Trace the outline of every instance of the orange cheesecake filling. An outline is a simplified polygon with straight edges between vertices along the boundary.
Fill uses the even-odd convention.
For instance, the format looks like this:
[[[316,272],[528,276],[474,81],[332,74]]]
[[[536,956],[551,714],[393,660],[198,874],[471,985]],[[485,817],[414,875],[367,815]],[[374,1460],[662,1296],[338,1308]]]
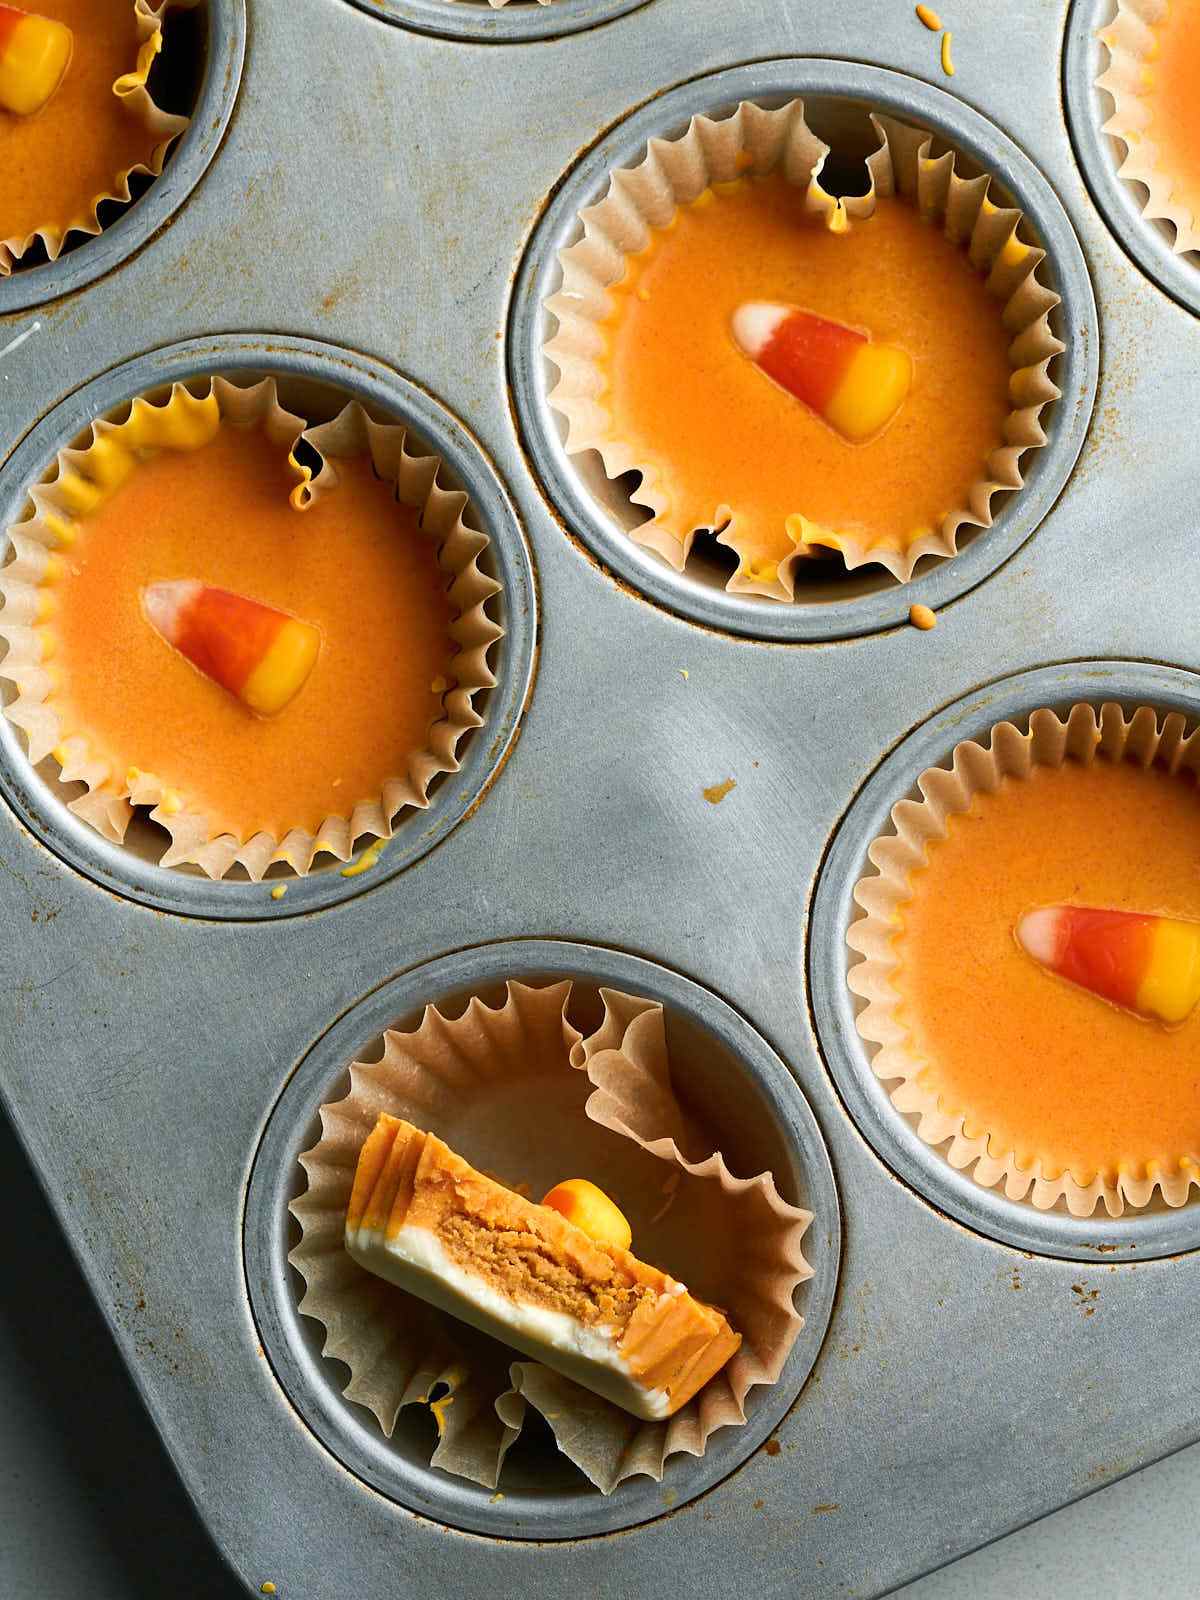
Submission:
[[[1026,780],[1006,778],[996,794],[977,793],[965,813],[949,817],[947,837],[929,842],[926,865],[914,873],[895,937],[897,1014],[923,1067],[919,1079],[948,1115],[964,1118],[967,1138],[988,1136],[990,1153],[999,1159],[1011,1152],[1025,1171],[1040,1163],[1047,1178],[1069,1174],[1085,1187],[1098,1175],[1114,1184],[1122,1174],[1143,1177],[1150,1163],[1173,1173],[1182,1161],[1200,1160],[1200,1100],[1196,1093],[1196,1066],[1200,1058],[1200,1011],[1191,1010],[1173,1027],[1148,1026],[1135,1007],[1169,1005],[1162,989],[1145,989],[1157,917],[1185,924],[1200,922],[1200,789],[1193,777],[1100,760],[1087,766],[1068,761],[1060,770],[1037,766]],[[1055,982],[1013,934],[1037,909],[1056,905],[1133,913],[1127,940],[1136,959],[1111,979],[1113,1005],[1101,1006],[1078,963]]]
[[[70,64],[55,92],[34,116],[19,116],[0,107],[0,238],[24,239],[44,226],[59,230],[91,215],[96,199],[110,192],[118,175],[138,165],[148,165],[161,136],[147,129],[114,92],[115,81],[138,68],[139,37],[133,0],[35,0],[38,14],[68,26],[75,38]]]
[[[1195,7],[1180,0],[1168,0],[1163,17],[1154,24],[1152,53],[1142,66],[1139,94],[1150,117],[1144,136],[1154,141],[1161,152],[1155,164],[1171,182],[1170,200],[1190,208],[1194,219],[1200,219],[1200,97],[1195,90],[1200,78],[1200,38]]]
[[[835,233],[806,209],[804,190],[773,174],[714,186],[653,233],[647,249],[628,258],[625,277],[611,288],[603,357],[610,436],[627,446],[669,503],[660,520],[680,536],[737,518],[736,547],[746,570],[759,577],[794,551],[796,541],[786,525],[794,517],[866,536],[873,545],[901,551],[967,501],[970,487],[986,475],[989,452],[1003,443],[1012,368],[999,304],[961,250],[902,200],[880,197],[874,216]],[[872,346],[901,349],[911,363],[911,388],[885,429],[864,442],[850,441],[747,360],[732,331],[733,317],[748,301],[792,306],[845,328],[870,330]]]
[[[375,476],[369,458],[337,459],[338,485],[298,513],[288,499],[297,481],[285,447],[273,445],[261,429],[222,428],[202,448],[165,451],[136,465],[106,500],[71,524],[72,541],[57,552],[44,590],[50,619],[45,627],[56,685],[46,701],[60,718],[62,740],[80,734],[118,778],[132,767],[153,774],[205,817],[213,831],[246,840],[262,829],[280,838],[296,825],[314,833],[328,816],[348,816],[423,748],[451,675],[453,611],[434,545],[418,529],[418,512],[395,501],[392,486]],[[207,585],[255,599],[306,624],[322,642],[302,690],[273,717],[258,716],[167,644],[143,612],[143,590],[201,575]]]

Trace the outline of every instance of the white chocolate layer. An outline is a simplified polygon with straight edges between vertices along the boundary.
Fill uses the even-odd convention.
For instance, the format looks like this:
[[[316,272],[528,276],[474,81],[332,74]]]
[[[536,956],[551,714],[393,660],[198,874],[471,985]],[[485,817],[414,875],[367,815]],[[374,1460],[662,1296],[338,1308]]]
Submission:
[[[636,1416],[648,1420],[661,1420],[669,1415],[669,1398],[665,1391],[646,1388],[635,1380],[621,1355],[612,1330],[583,1324],[567,1314],[509,1298],[452,1260],[430,1230],[404,1225],[392,1240],[377,1230],[346,1230],[346,1249],[359,1265],[533,1359],[544,1363]]]

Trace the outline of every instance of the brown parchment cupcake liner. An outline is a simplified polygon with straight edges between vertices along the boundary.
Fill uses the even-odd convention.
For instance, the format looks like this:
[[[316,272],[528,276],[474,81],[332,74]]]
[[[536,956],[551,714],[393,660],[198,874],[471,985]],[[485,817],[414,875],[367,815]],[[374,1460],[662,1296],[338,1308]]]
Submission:
[[[199,0],[164,0],[156,7],[148,0],[132,0],[138,35],[137,59],[130,71],[118,77],[111,88],[129,116],[141,122],[156,141],[148,160],[113,174],[110,188],[96,195],[86,210],[64,221],[46,223],[27,235],[0,239],[0,278],[10,275],[14,265],[40,240],[50,261],[56,260],[71,233],[95,236],[104,231],[98,209],[106,202],[128,203],[132,198],[130,180],[135,176],[160,177],[170,147],[189,125],[190,118],[165,112],[156,105],[147,87],[148,76],[163,45],[163,19],[168,9],[191,9]]]
[[[376,423],[353,401],[329,422],[312,427],[280,406],[273,378],[243,389],[217,376],[193,391],[178,383],[162,405],[136,398],[122,421],[96,420],[82,448],[63,448],[45,480],[31,489],[26,519],[8,528],[13,557],[0,571],[0,634],[7,646],[0,673],[17,691],[4,713],[24,731],[31,765],[53,757],[65,783],[81,782],[86,790],[68,807],[110,841],[122,842],[136,807],[144,808],[171,835],[162,866],[195,865],[216,879],[239,863],[254,881],[279,861],[303,875],[320,852],[345,862],[360,837],[388,840],[401,811],[428,806],[428,790],[436,775],[459,770],[458,747],[467,733],[483,724],[474,697],[495,684],[487,656],[503,631],[485,609],[500,587],[478,565],[489,538],[464,523],[467,496],[439,484],[439,458],[409,453],[405,426]],[[46,624],[48,588],[60,559],[54,552],[77,538],[76,524],[116,491],[141,460],[165,450],[198,450],[222,427],[262,428],[273,444],[286,449],[297,480],[290,501],[299,513],[338,485],[337,460],[368,454],[378,475],[394,484],[397,500],[420,511],[420,532],[436,544],[455,614],[449,631],[458,648],[450,663],[452,679],[424,748],[413,752],[404,771],[388,776],[377,795],[362,798],[347,815],[328,816],[314,834],[295,826],[280,839],[262,831],[247,839],[213,832],[202,812],[155,775],[134,765],[119,773],[90,748],[86,731],[65,727],[54,705],[53,637]],[[292,453],[302,439],[320,454],[323,463],[316,475]]]
[[[415,1033],[387,1032],[381,1061],[350,1066],[350,1094],[321,1108],[322,1138],[301,1157],[308,1189],[290,1206],[303,1236],[289,1258],[307,1284],[299,1309],[326,1328],[325,1352],[351,1369],[345,1397],[369,1409],[389,1438],[402,1407],[431,1404],[440,1434],[431,1464],[492,1488],[530,1405],[548,1421],[560,1450],[605,1494],[637,1472],[661,1479],[666,1459],[679,1451],[701,1456],[714,1430],[743,1422],[749,1389],[776,1381],[803,1322],[793,1304],[794,1290],[812,1274],[801,1245],[812,1215],[783,1201],[768,1172],[745,1180],[731,1174],[710,1133],[682,1108],[673,1088],[661,1005],[603,989],[604,1021],[585,1037],[567,1017],[572,985],[567,981],[538,989],[510,981],[505,1001],[493,1009],[475,997],[456,1020],[430,1007]],[[631,1223],[636,1253],[684,1280],[693,1294],[721,1305],[743,1338],[742,1347],[691,1403],[666,1422],[643,1422],[536,1362],[525,1360],[360,1268],[344,1249],[345,1217],[359,1151],[382,1111],[432,1131],[475,1166],[537,1197],[567,1176],[587,1176],[615,1197]]]
[[[1089,1217],[1102,1202],[1111,1216],[1149,1205],[1157,1188],[1170,1207],[1183,1206],[1193,1185],[1200,1187],[1200,1170],[1184,1156],[1173,1173],[1148,1161],[1144,1175],[1122,1172],[1115,1184],[1099,1175],[1085,1187],[1068,1174],[1049,1176],[1038,1162],[1031,1170],[1020,1167],[1014,1150],[996,1150],[989,1134],[967,1136],[964,1117],[942,1111],[937,1093],[920,1082],[923,1060],[914,1050],[898,1013],[902,1000],[893,982],[897,961],[892,945],[901,907],[910,897],[910,875],[925,863],[927,842],[946,835],[948,817],[967,811],[975,794],[995,792],[1005,778],[1024,779],[1036,765],[1058,768],[1070,759],[1086,765],[1100,758],[1162,768],[1169,776],[1189,771],[1200,775],[1200,729],[1188,732],[1185,718],[1173,712],[1160,723],[1154,711],[1143,706],[1127,716],[1119,705],[1107,703],[1098,714],[1090,704],[1075,704],[1064,719],[1048,708],[1032,712],[1027,734],[1006,721],[992,728],[986,745],[969,740],[956,746],[950,769],[931,767],[917,779],[921,800],[903,799],[891,811],[893,831],[874,840],[867,854],[877,871],[860,879],[853,896],[865,915],[850,925],[846,942],[864,959],[848,971],[849,988],[866,1002],[857,1020],[859,1034],[876,1049],[871,1064],[879,1079],[896,1084],[890,1092],[895,1107],[916,1120],[916,1132],[930,1146],[941,1147],[952,1168],[966,1171],[984,1188],[1003,1186],[1007,1198],[1047,1210],[1063,1202],[1074,1217]]]
[[[794,545],[772,576],[754,572],[739,544],[738,508],[717,502],[708,525],[741,558],[726,590],[792,600],[798,561],[836,551],[849,569],[876,562],[906,582],[922,556],[954,556],[962,529],[991,527],[995,494],[1022,488],[1021,457],[1046,443],[1040,413],[1061,392],[1049,376],[1050,363],[1064,347],[1051,331],[1050,316],[1060,297],[1037,279],[1045,252],[1018,237],[1024,213],[988,199],[989,177],[964,178],[956,172],[954,151],[933,155],[933,135],[877,113],[870,116],[881,145],[867,160],[871,186],[865,196],[836,199],[821,188],[820,175],[830,149],[807,126],[802,99],[771,110],[744,101],[723,121],[697,115],[678,139],[653,138],[640,165],[614,171],[606,198],[581,212],[582,239],[559,252],[563,284],[545,303],[559,324],[543,351],[559,372],[548,399],[567,423],[565,447],[571,455],[595,449],[610,480],[635,471],[642,479],[631,499],[653,513],[629,537],[683,571],[697,530],[675,521],[664,485],[665,465],[645,446],[615,436],[604,400],[606,381],[599,361],[606,347],[602,324],[612,307],[607,290],[624,276],[626,257],[649,246],[653,232],[712,185],[778,171],[806,192],[806,206],[839,231],[873,215],[877,196],[901,195],[961,246],[1002,306],[1003,324],[1012,336],[1010,398],[1003,445],[994,449],[964,505],[948,508],[939,527],[899,550],[875,544],[855,532],[826,528],[807,519],[799,505],[784,530]]]
[[[1101,130],[1121,142],[1126,149],[1117,171],[1122,180],[1143,186],[1147,194],[1141,212],[1149,220],[1169,223],[1174,230],[1173,249],[1179,254],[1200,249],[1200,228],[1194,204],[1174,192],[1178,177],[1167,169],[1163,153],[1152,133],[1153,114],[1145,95],[1145,74],[1158,52],[1156,30],[1167,14],[1169,0],[1117,0],[1115,19],[1098,34],[1109,53],[1109,63],[1095,83],[1112,98],[1114,110]]]

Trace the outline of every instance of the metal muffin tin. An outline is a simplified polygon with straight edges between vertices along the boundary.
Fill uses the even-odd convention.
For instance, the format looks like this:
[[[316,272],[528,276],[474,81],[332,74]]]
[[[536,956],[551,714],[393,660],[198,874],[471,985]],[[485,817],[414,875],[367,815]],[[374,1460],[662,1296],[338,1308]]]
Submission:
[[[914,729],[913,765],[954,743],[953,716],[1004,715],[1016,677],[1056,662],[1106,662],[1088,697],[1186,699],[1199,680],[1192,377],[1200,361],[1200,326],[1114,242],[1075,159],[1061,104],[1065,7],[953,14],[957,77],[942,78],[935,40],[897,0],[803,9],[788,0],[656,0],[571,36],[487,47],[388,24],[345,0],[250,0],[244,77],[220,152],[167,229],[96,281],[28,311],[0,306],[0,501],[14,505],[59,435],[42,420],[93,382],[180,343],[319,344],[399,396],[406,380],[478,444],[464,455],[511,505],[537,567],[536,682],[508,757],[476,809],[402,873],[365,873],[355,897],[274,920],[248,906],[163,910],[30,826],[12,803],[0,807],[0,894],[7,1004],[0,1008],[0,1090],[197,1508],[249,1590],[333,1600],[397,1593],[615,1597],[646,1592],[874,1595],[1200,1436],[1199,1260],[1192,1249],[1151,1261],[1151,1238],[1079,1262],[1068,1226],[1021,1251],[953,1217],[948,1200],[881,1142],[846,1084],[822,966],[846,959],[824,901],[859,795]],[[765,1447],[744,1459],[731,1431],[724,1477],[685,1460],[593,1514],[624,1531],[577,1536],[560,1524],[464,1533],[453,1481],[424,1474],[425,1509],[409,1510],[311,1423],[269,1321],[279,1213],[257,1199],[294,1130],[279,1119],[328,1040],[354,1041],[358,1020],[435,997],[447,951],[520,968],[535,938],[581,947],[582,976],[632,956],[651,963],[645,981],[693,985],[735,1014],[785,1064],[828,1146],[846,1227],[835,1305],[816,1367]],[[685,84],[738,67],[779,89],[823,73],[829,94],[894,96],[899,111],[1019,145],[1008,182],[1047,184],[1082,247],[1099,314],[1079,317],[1083,364],[1100,356],[1095,415],[1078,462],[1034,534],[960,590],[953,561],[937,568],[953,595],[932,634],[894,625],[900,601],[865,634],[788,644],[739,636],[731,622],[688,622],[676,597],[653,603],[598,561],[587,528],[554,510],[524,449],[513,390],[525,258],[543,212],[609,133]],[[701,791],[731,775],[738,785],[716,806]],[[231,28],[238,10],[208,0]],[[1055,433],[1078,423],[1058,406]]]
[[[1096,87],[1096,80],[1105,68],[1107,53],[1097,34],[1116,14],[1115,0],[1073,0],[1067,24],[1063,79],[1066,110],[1071,136],[1093,197],[1119,242],[1151,278],[1193,313],[1200,313],[1200,265],[1194,252],[1181,254],[1173,249],[1174,229],[1162,221],[1149,219],[1142,213],[1143,188],[1118,176],[1124,145],[1101,130],[1113,111],[1110,97]]]
[[[368,13],[388,21],[443,38],[483,43],[520,43],[565,36],[612,21],[648,3],[648,0],[558,0],[544,7],[535,0],[511,0],[507,6],[494,8],[484,0],[351,0]]]
[[[746,1426],[719,1431],[701,1459],[681,1455],[670,1460],[663,1481],[678,1506],[726,1477],[764,1444],[790,1409],[815,1363],[832,1311],[840,1253],[840,1215],[832,1168],[814,1115],[775,1052],[733,1008],[696,984],[647,960],[583,944],[551,941],[508,941],[453,954],[396,978],[371,994],[314,1045],[273,1109],[251,1177],[245,1223],[246,1275],[250,1298],[268,1357],[282,1386],[317,1435],[352,1472],[400,1503],[463,1529],[506,1537],[560,1539],[608,1532],[662,1515],[663,1487],[646,1478],[630,1479],[609,1497],[598,1495],[544,1443],[520,1471],[505,1469],[502,1496],[429,1468],[428,1420],[403,1412],[391,1442],[383,1438],[373,1416],[342,1398],[340,1366],[321,1357],[322,1328],[297,1312],[296,1278],[286,1263],[296,1229],[289,1227],[288,1202],[304,1188],[297,1157],[319,1137],[318,1107],[341,1095],[345,1069],[390,1025],[417,1026],[425,1004],[445,1009],[472,994],[488,994],[510,978],[540,984],[571,978],[580,994],[611,986],[659,1001],[666,1010],[673,1075],[679,1092],[697,1099],[697,1082],[732,1081],[744,1110],[743,1151],[726,1157],[739,1176],[770,1169],[785,1197],[815,1213],[804,1248],[815,1275],[796,1295],[805,1323],[778,1382],[749,1391]]]

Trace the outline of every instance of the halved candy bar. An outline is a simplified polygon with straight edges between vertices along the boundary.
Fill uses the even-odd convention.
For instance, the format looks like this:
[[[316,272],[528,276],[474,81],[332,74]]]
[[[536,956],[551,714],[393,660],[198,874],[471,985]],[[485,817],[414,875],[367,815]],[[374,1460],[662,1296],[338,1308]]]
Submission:
[[[191,579],[151,584],[141,592],[146,617],[165,640],[207,676],[255,711],[268,717],[282,710],[302,688],[315,664],[320,646],[320,632],[315,626],[256,600]]]
[[[893,417],[908,394],[912,379],[912,359],[897,347],[875,343],[858,330],[798,308],[766,302],[744,303],[734,314],[732,326],[736,343],[765,374],[810,408],[850,442],[862,442],[879,432]]]
[[[550,1206],[533,1203],[476,1170],[437,1137],[384,1113],[362,1147],[346,1217],[346,1250],[364,1268],[554,1369],[639,1417],[662,1420],[677,1411],[722,1368],[742,1341],[720,1311],[693,1298],[682,1284],[617,1245],[594,1239]]]
[[[1200,924],[1154,915],[1060,905],[1037,909],[1022,916],[1015,929],[1017,940],[1027,953],[1052,972],[1118,1006],[1171,1026],[1183,1023],[1200,1001]]]

